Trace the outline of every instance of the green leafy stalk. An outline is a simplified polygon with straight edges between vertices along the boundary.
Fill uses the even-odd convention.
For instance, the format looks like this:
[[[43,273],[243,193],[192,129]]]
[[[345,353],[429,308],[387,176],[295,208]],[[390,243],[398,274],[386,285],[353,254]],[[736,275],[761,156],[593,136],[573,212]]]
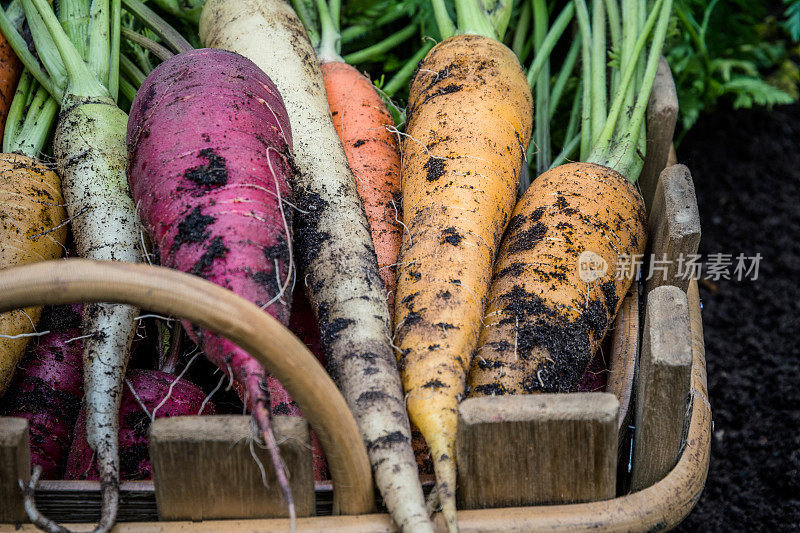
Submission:
[[[143,49],[150,52],[162,61],[165,61],[174,55],[171,51],[151,39],[126,28],[122,30],[122,36],[127,40],[137,45]],[[153,68],[147,69],[147,66],[142,67],[147,70],[151,70]]]
[[[429,51],[433,48],[434,44],[428,41],[408,60],[404,64],[387,83],[382,90],[387,96],[392,97],[402,88],[407,86],[419,62],[423,60]]]
[[[575,67],[580,51],[581,39],[575,39],[572,43],[558,74],[552,89],[550,102],[549,113],[550,120],[552,121],[568,82]]]
[[[321,62],[332,61],[344,62],[340,54],[340,35],[337,28],[337,24],[333,19],[327,0],[317,0],[318,13],[321,27],[321,36],[320,43],[316,50],[318,58]]]
[[[21,75],[7,116],[3,139],[3,153],[10,153],[14,150],[9,150],[9,144],[22,126],[23,118],[28,99],[31,97],[31,87],[34,81],[33,77],[26,68]]]
[[[66,86],[67,80],[67,74],[63,62],[54,42],[45,25],[43,20],[33,5],[26,2],[23,7],[37,53],[42,63],[60,87]]]
[[[370,24],[355,24],[341,30],[341,43],[346,44],[356,39],[373,30],[381,28],[403,17],[404,13],[398,9],[393,9]]]
[[[55,4],[57,8],[56,12],[63,28],[70,40],[78,51],[83,59],[87,60],[89,36],[91,0],[58,0]],[[25,12],[29,21],[31,17],[31,12]]]
[[[381,60],[384,54],[415,35],[418,29],[416,24],[411,24],[402,29],[379,42],[362,50],[348,54],[344,56],[344,61],[350,64],[355,64],[370,61]]]
[[[490,16],[481,3],[475,0],[456,0],[457,24],[459,32],[475,34],[494,39],[499,40],[498,34],[493,24]]]
[[[123,55],[120,58],[120,71],[123,77],[137,89],[144,83],[146,76],[130,59]]]
[[[441,35],[442,39],[447,39],[456,34],[456,27],[447,11],[447,8],[444,0],[431,0],[434,12],[435,21]]]
[[[513,39],[512,50],[518,58],[521,64],[527,59],[525,51],[525,46],[528,36],[528,32],[532,17],[532,13],[531,2],[525,1],[519,16]]]
[[[35,79],[45,87],[56,99],[61,99],[63,95],[63,85],[56,82],[40,65],[38,60],[29,50],[27,44],[16,28],[14,23],[1,8],[0,11],[0,29],[19,59]]]
[[[612,49],[615,54],[619,54],[622,38],[622,27],[620,19],[620,8],[617,0],[606,0],[606,14],[608,19],[609,33],[612,45]],[[614,68],[611,73],[611,89],[613,95],[618,88],[620,79],[619,70]]]
[[[541,46],[537,48],[535,57],[533,62],[527,73],[527,78],[529,85],[533,88],[538,77],[542,69],[547,62],[553,49],[571,20],[575,12],[574,5],[571,3],[566,5],[562,11],[553,23],[542,42]]]
[[[78,51],[71,42],[61,26],[52,9],[46,0],[24,0],[24,2],[32,2],[42,19],[60,54],[69,78],[67,84],[66,93],[83,97],[109,97],[108,92],[81,57]]]
[[[139,0],[122,0],[127,10],[143,23],[147,27],[151,29],[173,52],[179,53],[195,49],[192,45],[179,33]]]
[[[576,7],[576,16],[579,28],[581,40],[582,84],[583,88],[582,93],[582,109],[580,155],[581,160],[585,160],[589,155],[591,151],[592,130],[591,111],[592,101],[591,80],[591,52],[592,44],[591,29],[589,19],[589,15],[585,0],[573,0]]]
[[[603,0],[594,0],[592,11],[592,47],[593,53],[591,57],[592,81],[591,80],[592,102],[591,116],[592,122],[592,143],[596,143],[607,114],[606,77],[607,59],[606,44],[605,13]]]
[[[45,146],[56,120],[59,108],[58,102],[51,97],[48,91],[35,81],[32,85],[36,88],[35,95],[28,107],[22,128],[7,143],[4,137],[4,149],[8,147],[6,153],[20,153],[32,158],[38,158]]]
[[[492,7],[486,9],[491,9],[489,15],[491,21],[500,40],[502,41],[504,37],[510,21],[513,9],[514,0],[497,0]]]
[[[92,0],[89,25],[89,40],[87,61],[90,68],[96,75],[100,82],[108,87],[111,60],[110,51],[110,4],[109,0]]]
[[[206,0],[149,0],[154,4],[160,8],[161,10],[194,26],[198,26],[203,6]]]
[[[107,87],[112,98],[116,101],[118,100],[119,86],[119,72],[121,25],[121,0],[112,0],[111,5],[111,31],[110,54],[109,75]]]
[[[638,178],[638,170],[643,162],[636,151],[640,132],[643,126],[648,98],[654,82],[662,49],[666,35],[672,6],[672,0],[657,0],[637,41],[634,52],[636,57],[643,52],[647,38],[655,25],[655,31],[647,58],[646,68],[641,86],[638,93],[640,95],[631,114],[631,120],[629,130],[614,136],[615,125],[624,99],[623,91],[617,94],[598,142],[589,158],[590,162],[600,163],[613,168],[635,183]],[[636,64],[633,60],[623,74],[621,88],[625,90],[634,77]]]
[[[551,149],[549,112],[550,82],[549,53],[542,54],[542,46],[546,37],[549,19],[546,0],[533,0],[534,26],[534,48],[537,55],[546,57],[536,80],[535,87],[535,108],[534,112],[535,120],[534,137],[537,148],[536,153],[536,163],[537,175],[547,170],[550,165]]]
[[[319,30],[320,24],[318,14],[318,8],[314,0],[292,0],[292,6],[306,29],[311,44],[316,50],[320,45],[320,37]]]

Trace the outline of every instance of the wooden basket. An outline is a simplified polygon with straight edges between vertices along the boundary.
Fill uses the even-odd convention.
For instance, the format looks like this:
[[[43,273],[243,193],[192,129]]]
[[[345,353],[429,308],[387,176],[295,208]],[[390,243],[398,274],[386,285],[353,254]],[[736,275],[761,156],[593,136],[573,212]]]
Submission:
[[[621,307],[613,331],[607,392],[469,399],[460,406],[458,515],[461,531],[601,530],[606,531],[646,531],[672,528],[688,514],[702,493],[709,462],[711,413],[707,395],[701,309],[696,283],[681,279],[672,267],[664,275],[632,288]],[[0,311],[28,306],[97,301],[126,303],[188,320],[234,341],[264,364],[294,397],[324,446],[333,483],[313,485],[307,427],[296,419],[276,420],[276,430],[289,471],[299,516],[298,531],[394,531],[388,515],[376,512],[375,491],[364,445],[342,396],[312,354],[291,333],[252,304],[222,288],[192,276],[159,267],[71,260],[36,264],[0,272]],[[265,489],[243,437],[249,433],[245,416],[161,418],[152,425],[150,446],[154,469],[154,482],[122,482],[119,531],[289,531],[283,503],[273,478]],[[663,60],[648,108],[648,156],[640,183],[649,210],[650,254],[668,259],[696,252],[700,236],[694,188],[687,168],[668,161],[678,105],[668,66]],[[28,480],[30,472],[27,425],[23,419],[0,418],[0,526],[25,522],[17,480]],[[89,531],[100,507],[97,481],[42,481],[37,491],[37,505],[45,515],[62,522],[84,522],[74,528]]]

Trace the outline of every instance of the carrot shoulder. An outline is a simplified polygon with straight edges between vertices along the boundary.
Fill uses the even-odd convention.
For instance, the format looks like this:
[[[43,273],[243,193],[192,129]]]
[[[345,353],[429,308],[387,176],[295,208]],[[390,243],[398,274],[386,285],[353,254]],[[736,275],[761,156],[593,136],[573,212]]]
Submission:
[[[590,163],[573,163],[553,168],[536,179],[516,207],[498,255],[484,326],[469,376],[470,396],[576,391],[584,371],[607,331],[632,281],[632,273],[617,272],[617,265],[622,265],[625,258],[643,253],[646,240],[646,222],[644,206],[638,191],[625,177],[610,168]]]
[[[439,494],[448,523],[455,519],[455,445],[458,402],[463,398],[469,362],[478,340],[495,253],[514,204],[524,150],[529,142],[532,117],[532,101],[527,82],[514,53],[496,40],[467,33],[452,37],[435,46],[420,65],[410,88],[407,135],[403,145],[403,192],[404,220],[411,233],[404,238],[400,255],[395,317],[395,338],[410,418],[418,426],[430,448],[437,477]]]
[[[395,264],[397,260],[402,234],[400,204],[400,153],[396,135],[389,130],[394,126],[391,116],[371,82],[355,68],[341,61],[328,61],[321,65],[329,105],[335,129],[342,142],[349,165],[356,179],[357,189],[364,205],[378,261],[380,275],[384,282],[390,309],[392,309],[396,284]]]
[[[4,36],[0,35],[0,142],[2,142],[6,120],[22,70],[22,65]]]

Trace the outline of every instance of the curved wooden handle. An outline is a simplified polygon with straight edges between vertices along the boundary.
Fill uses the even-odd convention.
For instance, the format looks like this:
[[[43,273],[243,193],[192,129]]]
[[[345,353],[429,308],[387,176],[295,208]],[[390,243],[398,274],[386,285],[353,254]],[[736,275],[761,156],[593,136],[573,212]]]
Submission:
[[[296,402],[319,437],[326,455],[334,486],[334,514],[363,514],[374,510],[374,491],[370,464],[355,421],[344,399],[324,369],[300,340],[278,322],[255,305],[226,289],[197,277],[170,269],[139,264],[69,259],[36,263],[0,271],[0,312],[35,305],[52,305],[85,302],[109,302],[130,304],[155,312],[180,317],[234,342],[254,357],[280,381]]]

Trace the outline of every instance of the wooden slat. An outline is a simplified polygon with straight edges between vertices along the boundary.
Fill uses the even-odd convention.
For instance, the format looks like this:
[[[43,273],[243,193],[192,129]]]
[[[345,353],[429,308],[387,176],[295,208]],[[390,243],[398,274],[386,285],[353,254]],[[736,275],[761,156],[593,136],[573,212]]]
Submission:
[[[268,518],[288,516],[286,501],[278,486],[268,453],[254,442],[249,417],[225,415],[221,416],[159,418],[152,426],[150,437],[150,451],[153,467],[156,498],[159,516],[163,520],[188,520],[246,518]],[[290,475],[289,479],[298,517],[309,516],[314,513],[314,487],[310,439],[307,423],[298,417],[273,417],[273,428],[282,458]],[[266,477],[266,486],[261,476]]]
[[[660,175],[649,219],[650,245],[650,259],[657,262],[646,284],[647,293],[662,285],[673,285],[686,292],[690,278],[685,271],[691,256],[697,253],[701,235],[699,214],[693,181],[688,168],[683,165],[673,165],[665,169]],[[659,269],[664,266],[665,272]]]
[[[26,521],[26,516],[22,502],[22,494],[18,482],[21,478],[26,483],[30,478],[30,458],[28,428],[28,421],[22,418],[0,417],[0,523],[16,523]]]
[[[612,335],[612,355],[609,367],[609,376],[606,388],[606,392],[614,394],[619,402],[618,430],[621,440],[627,433],[627,428],[631,419],[630,409],[635,372],[639,351],[639,308],[638,283],[633,283],[617,314]]]
[[[673,468],[679,456],[683,443],[684,427],[690,392],[690,378],[692,363],[689,311],[686,294],[676,286],[662,286],[648,294],[640,362],[636,384],[635,435],[631,486],[633,490],[640,490],[659,481]]]
[[[458,449],[457,453],[459,482],[457,494],[460,508],[519,506],[540,503],[580,502],[612,498],[615,494],[617,450],[617,426],[619,403],[614,395],[606,393],[577,393],[573,394],[546,394],[476,398],[466,400],[459,406]]]
[[[640,186],[645,203],[649,211],[651,207],[659,174],[664,169],[667,162],[668,154],[673,142],[674,132],[678,114],[678,103],[677,94],[669,66],[663,56],[660,61],[656,77],[647,107],[647,133],[646,156],[643,168],[638,182]]]

